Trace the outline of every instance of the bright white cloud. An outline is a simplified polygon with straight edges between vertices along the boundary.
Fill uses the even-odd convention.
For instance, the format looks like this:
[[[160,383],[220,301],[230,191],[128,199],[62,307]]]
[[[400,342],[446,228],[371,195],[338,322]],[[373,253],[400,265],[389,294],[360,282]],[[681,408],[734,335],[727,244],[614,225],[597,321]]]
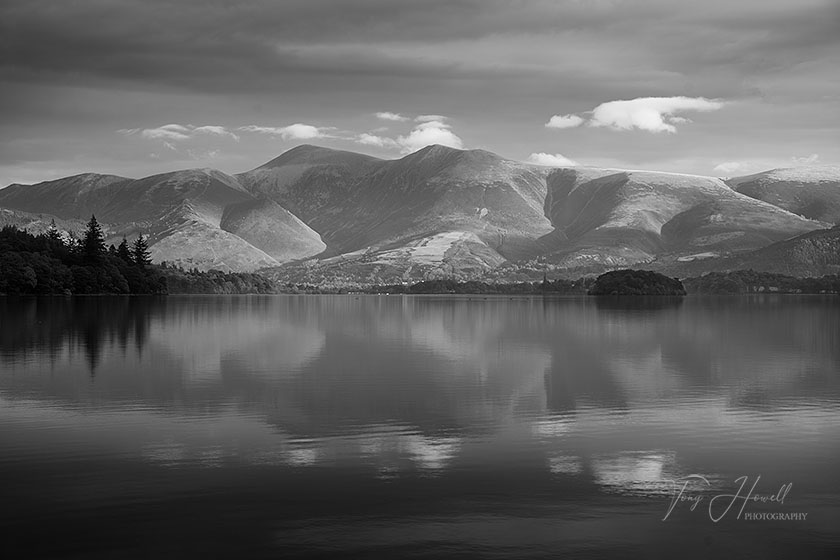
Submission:
[[[571,128],[577,127],[584,123],[584,119],[578,115],[571,114],[567,115],[556,115],[552,116],[548,123],[547,122],[544,127],[560,129]]]
[[[285,127],[280,130],[280,135],[285,139],[312,139],[327,136],[326,130],[309,124],[296,123]]]
[[[578,166],[579,163],[560,154],[552,154],[539,152],[541,153],[533,153],[528,156],[528,161],[539,165],[555,167],[565,167]]]
[[[422,121],[406,136],[399,136],[396,141],[401,147],[403,153],[411,153],[429,145],[438,144],[458,149],[463,149],[463,141],[455,134],[451,131],[451,127],[447,124],[438,120]]]
[[[375,113],[376,117],[383,120],[394,121],[402,122],[410,120],[409,118],[397,113],[389,112],[379,112]]]
[[[182,125],[174,124],[169,124],[156,128],[148,129],[144,129],[139,132],[141,136],[148,139],[185,140],[190,139],[190,129]]]
[[[117,132],[126,136],[139,134],[142,138],[157,140],[163,140],[165,145],[168,147],[172,146],[171,141],[184,141],[192,139],[198,135],[205,134],[228,137],[234,140],[238,141],[239,137],[222,126],[212,125],[195,126],[191,125],[168,124],[155,128],[147,128],[119,129]]]
[[[400,146],[394,139],[369,133],[360,133],[355,139],[355,141],[361,144],[371,146],[385,148],[395,148]]]
[[[417,125],[406,135],[399,135],[396,139],[375,134],[370,132],[356,135],[353,140],[358,143],[365,145],[389,149],[399,148],[402,153],[411,153],[429,145],[438,144],[459,149],[463,149],[463,141],[451,130],[451,126],[442,120],[447,118],[439,115],[422,115],[414,118]]]
[[[239,141],[239,136],[232,132],[228,131],[225,127],[213,125],[204,125],[193,129],[193,132],[199,134],[207,134],[220,136],[227,137],[231,138],[236,141]]]
[[[332,127],[318,127],[311,125],[300,123],[297,123],[283,127],[270,127],[254,125],[243,126],[238,129],[242,131],[280,136],[285,140],[304,140],[322,138],[331,138],[330,130],[336,130]]]
[[[676,133],[676,124],[682,124],[688,121],[676,114],[689,111],[704,112],[717,110],[725,106],[722,101],[703,98],[681,97],[650,97],[606,102],[596,107],[591,113],[592,115],[587,124],[593,127],[603,127],[615,130],[628,130],[637,129],[657,133],[661,132]]]

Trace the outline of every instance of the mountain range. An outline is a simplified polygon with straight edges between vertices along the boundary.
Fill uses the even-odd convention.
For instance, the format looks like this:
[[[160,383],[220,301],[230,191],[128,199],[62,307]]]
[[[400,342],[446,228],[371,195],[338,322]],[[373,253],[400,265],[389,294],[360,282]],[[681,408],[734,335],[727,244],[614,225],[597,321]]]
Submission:
[[[394,161],[354,153],[303,144],[254,169],[234,176],[210,169],[183,170],[137,179],[91,173],[30,185],[13,184],[0,190],[0,221],[37,230],[46,228],[53,218],[60,229],[76,229],[93,213],[104,226],[109,242],[148,234],[153,260],[201,270],[262,271],[286,282],[396,282],[443,276],[465,279],[504,274],[529,277],[635,266],[683,273],[746,266],[767,267],[781,259],[809,275],[838,271],[836,244],[839,230],[829,229],[840,221],[840,166],[815,166],[781,169],[726,180],[698,175],[585,167],[552,168],[514,161],[483,150],[459,150],[434,144]]]

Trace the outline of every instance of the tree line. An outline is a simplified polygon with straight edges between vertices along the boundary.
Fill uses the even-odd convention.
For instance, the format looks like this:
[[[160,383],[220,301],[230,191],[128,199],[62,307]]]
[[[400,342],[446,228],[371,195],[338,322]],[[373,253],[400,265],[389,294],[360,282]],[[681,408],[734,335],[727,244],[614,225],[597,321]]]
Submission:
[[[131,243],[124,237],[118,245],[106,246],[103,230],[96,217],[92,215],[82,235],[62,234],[53,221],[47,231],[37,235],[10,225],[0,228],[0,294],[65,295],[86,294],[267,294],[276,292],[276,286],[271,280],[259,274],[191,270],[165,263],[155,264],[151,262],[147,237],[141,235]]]
[[[12,294],[167,294],[166,280],[151,263],[147,238],[141,235],[131,244],[124,237],[119,245],[106,247],[103,231],[95,216],[91,217],[81,237],[72,234],[64,235],[57,228],[54,221],[45,233],[35,235],[12,226],[4,226],[0,232],[0,293]]]
[[[810,277],[800,278],[774,273],[762,272],[751,270],[739,270],[727,272],[711,272],[702,276],[685,280],[685,286],[689,293],[700,294],[733,295],[771,293],[804,294],[840,294],[840,275],[828,275],[816,278]]]

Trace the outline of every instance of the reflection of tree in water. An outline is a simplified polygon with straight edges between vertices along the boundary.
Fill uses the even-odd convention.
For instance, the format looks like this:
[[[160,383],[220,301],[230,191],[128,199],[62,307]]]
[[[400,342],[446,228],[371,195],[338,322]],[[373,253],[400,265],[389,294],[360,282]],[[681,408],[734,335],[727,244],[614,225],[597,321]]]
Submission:
[[[53,364],[64,349],[72,350],[80,346],[83,350],[92,377],[103,356],[103,348],[106,344],[117,345],[124,354],[128,349],[130,339],[138,352],[142,352],[148,337],[149,323],[153,315],[160,313],[165,305],[165,299],[150,297],[84,297],[78,296],[71,298],[0,298],[0,315],[5,319],[0,324],[0,360],[16,360],[37,352],[48,355]]]

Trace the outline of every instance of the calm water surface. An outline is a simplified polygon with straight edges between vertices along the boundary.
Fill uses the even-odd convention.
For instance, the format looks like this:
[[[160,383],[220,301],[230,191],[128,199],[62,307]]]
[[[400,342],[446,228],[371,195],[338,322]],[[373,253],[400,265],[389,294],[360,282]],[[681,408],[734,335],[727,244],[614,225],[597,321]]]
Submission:
[[[606,557],[835,557],[840,549],[840,308],[837,297],[701,298],[603,301],[581,298],[347,296],[173,297],[165,298],[0,299],[0,525],[4,557],[154,558],[169,557],[513,558]],[[797,514],[799,519],[761,518],[765,514]]]

